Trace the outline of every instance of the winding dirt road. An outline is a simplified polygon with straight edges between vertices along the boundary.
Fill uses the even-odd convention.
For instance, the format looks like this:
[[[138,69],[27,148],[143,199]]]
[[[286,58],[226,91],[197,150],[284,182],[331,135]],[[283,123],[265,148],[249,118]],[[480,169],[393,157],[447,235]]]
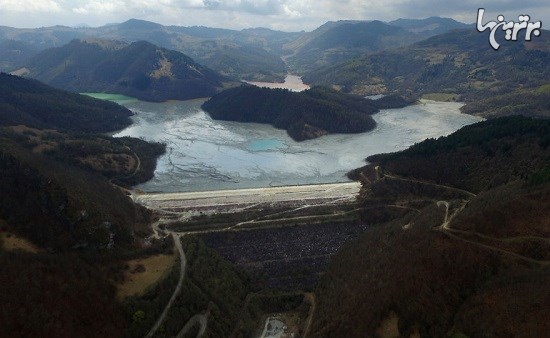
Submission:
[[[433,182],[411,178],[409,178],[403,177],[388,173],[389,172],[383,172],[382,177],[386,177],[391,179],[411,182],[415,182],[420,184],[429,185],[446,189],[462,193],[467,195],[471,197],[475,197],[477,195],[467,190],[466,190],[450,186],[439,184]],[[379,174],[377,170],[377,172],[377,177]]]
[[[449,218],[449,210],[450,204],[446,201],[437,201],[437,207],[445,206],[446,210],[444,218],[440,226],[433,229],[439,231],[440,231],[449,237],[458,240],[489,250],[520,260],[533,264],[541,266],[550,266],[550,261],[544,260],[539,260],[519,254],[515,252],[462,237],[461,235],[472,235],[480,238],[503,242],[515,242],[533,240],[550,241],[548,238],[536,236],[516,236],[501,238],[490,236],[473,231],[469,231],[454,229],[450,227],[451,221],[461,212],[465,209],[468,201],[463,201],[462,205],[454,211],[452,215]]]
[[[180,270],[179,279],[176,287],[169,301],[155,324],[151,329],[146,336],[148,338],[153,336],[157,331],[164,321],[167,315],[175,300],[181,291],[183,283],[185,273],[186,263],[186,257],[184,252],[182,246],[179,235],[171,233],[172,236],[180,257]]]
[[[316,308],[316,297],[314,293],[313,292],[311,293],[306,293],[305,296],[308,301],[310,304],[310,309],[306,321],[303,338],[307,338],[310,332],[314,314],[315,314]]]
[[[197,314],[189,319],[189,320],[178,334],[176,337],[179,338],[183,338],[186,333],[193,327],[198,323],[200,325],[200,329],[196,337],[198,338],[203,336],[206,330],[207,326],[207,316],[203,314]]]

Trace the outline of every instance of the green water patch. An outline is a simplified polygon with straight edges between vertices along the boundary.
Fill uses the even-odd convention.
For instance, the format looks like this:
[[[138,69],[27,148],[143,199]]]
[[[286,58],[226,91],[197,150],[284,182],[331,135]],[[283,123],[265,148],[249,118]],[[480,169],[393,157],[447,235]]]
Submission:
[[[120,104],[128,102],[132,102],[137,101],[137,99],[132,97],[126,96],[121,94],[105,93],[80,93],[80,94],[92,97],[98,99],[112,101]]]

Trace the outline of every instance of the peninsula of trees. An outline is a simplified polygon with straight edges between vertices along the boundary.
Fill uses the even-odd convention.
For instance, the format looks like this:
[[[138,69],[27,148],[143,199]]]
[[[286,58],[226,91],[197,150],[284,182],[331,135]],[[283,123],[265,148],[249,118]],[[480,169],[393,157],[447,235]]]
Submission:
[[[227,90],[213,97],[203,104],[202,108],[214,119],[247,122],[266,123],[278,128],[287,130],[288,134],[296,141],[311,139],[332,133],[358,133],[370,131],[377,125],[371,115],[377,113],[380,109],[404,106],[413,101],[398,97],[387,97],[380,101],[366,99],[362,97],[344,94],[328,88],[317,87],[301,92],[294,92],[283,89],[270,89],[244,85],[240,87]]]

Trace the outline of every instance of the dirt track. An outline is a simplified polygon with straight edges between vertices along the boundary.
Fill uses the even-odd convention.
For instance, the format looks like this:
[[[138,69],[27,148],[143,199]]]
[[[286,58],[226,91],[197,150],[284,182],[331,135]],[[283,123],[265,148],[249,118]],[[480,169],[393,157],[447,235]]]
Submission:
[[[187,262],[185,254],[182,247],[181,241],[179,236],[171,232],[174,242],[174,244],[179,254],[180,260],[180,264],[179,279],[176,287],[172,295],[161,314],[154,325],[151,329],[146,336],[146,338],[153,337],[160,327],[164,321],[174,302],[178,296],[180,292],[182,287],[185,274],[185,270]]]

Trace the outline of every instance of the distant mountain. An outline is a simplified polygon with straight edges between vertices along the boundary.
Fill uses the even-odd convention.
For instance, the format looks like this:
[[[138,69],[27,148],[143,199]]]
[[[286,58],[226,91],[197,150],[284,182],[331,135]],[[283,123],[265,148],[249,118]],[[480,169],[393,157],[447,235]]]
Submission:
[[[284,46],[284,52],[289,55],[285,57],[291,69],[297,72],[302,72],[344,61],[348,61],[356,57],[360,57],[374,52],[406,46],[435,35],[445,33],[451,30],[469,27],[467,25],[448,18],[433,17],[421,20],[411,19],[400,19],[387,23],[379,21],[359,21],[345,20],[333,22],[328,22],[311,32],[306,33]]]
[[[28,43],[21,41],[9,40],[5,40],[0,42],[0,71],[11,71],[19,67],[20,67],[32,57],[39,53],[39,50],[32,45]]]
[[[401,107],[411,103],[401,97],[388,97],[379,102],[337,92],[327,88],[317,87],[301,92],[292,92],[288,90],[262,88],[248,85],[244,85],[240,87],[227,90],[213,97],[203,104],[202,108],[209,113],[212,118],[222,120],[245,122],[268,123],[278,128],[285,129],[294,140],[301,141],[318,137],[331,133],[357,133],[371,130],[377,125],[370,115],[376,113],[382,108]]]
[[[305,33],[289,43],[285,44],[284,49],[291,51],[297,51],[308,44],[313,40],[320,38],[324,34],[332,29],[341,25],[348,24],[353,24],[360,23],[363,21],[345,20],[338,21],[329,21],[310,32]]]
[[[291,53],[287,58],[287,62],[292,69],[302,72],[329,65],[381,50],[406,46],[422,39],[422,36],[407,31],[399,27],[393,26],[380,21],[341,21],[337,22],[329,22],[310,33],[308,33],[285,46],[286,52]]]
[[[546,336],[550,329],[547,319],[550,308],[548,284],[550,280],[550,161],[550,121],[515,116],[489,120],[465,127],[447,137],[426,140],[401,152],[368,157],[369,165],[356,171],[353,176],[363,183],[358,201],[363,207],[363,220],[372,226],[355,242],[345,247],[335,256],[315,292],[318,299],[309,337],[376,337],[381,331],[396,337],[422,336],[427,337],[517,337],[529,332],[528,336],[539,337]]]
[[[244,29],[240,31],[199,26],[188,27],[178,26],[166,26],[142,20],[132,19],[122,23],[108,25],[96,28],[84,27],[73,28],[62,26],[47,27],[34,29],[19,29],[7,27],[0,27],[0,40],[14,40],[26,42],[39,50],[65,45],[74,39],[85,39],[94,38],[125,41],[126,42],[147,41],[164,48],[176,50],[190,56],[199,63],[230,77],[241,80],[258,81],[283,81],[287,71],[287,66],[283,60],[287,61],[292,71],[297,72],[308,71],[320,66],[346,60],[380,50],[408,45],[430,36],[466,26],[451,19],[441,18],[430,18],[422,20],[399,19],[388,24],[378,21],[346,21],[328,22],[312,32],[284,32],[261,28]]]
[[[112,28],[116,26],[119,30],[124,31],[153,31],[162,29],[164,27],[160,24],[143,20],[131,19],[127,21],[119,24],[111,25]]]
[[[160,46],[182,52],[190,56],[198,62],[219,72],[224,75],[238,79],[251,80],[283,80],[286,73],[286,66],[279,56],[283,43],[290,41],[300,33],[289,33],[266,30],[248,29],[240,31],[199,26],[186,27],[176,26],[165,26],[141,20],[132,19],[126,22],[113,26],[105,30],[100,27],[94,34],[102,38],[117,39],[125,41],[145,40]]]
[[[190,58],[182,53],[161,48],[144,41],[128,44],[114,41],[94,40],[75,40],[65,46],[46,50],[30,60],[26,67],[28,71],[27,75],[58,88],[74,92],[109,92],[123,94],[149,101],[163,101],[171,99],[177,99],[181,100],[212,96],[231,82],[216,72],[196,63]]]
[[[404,48],[384,51],[355,59],[351,61],[329,66],[309,72],[303,78],[306,83],[318,85],[333,85],[349,92],[365,94],[375,94],[397,92],[411,92],[416,94],[435,93],[450,93],[459,95],[459,100],[470,102],[481,99],[492,98],[521,90],[532,91],[550,82],[550,68],[547,63],[550,58],[550,32],[544,31],[540,37],[530,41],[505,42],[504,36],[497,37],[503,44],[497,53],[489,46],[487,34],[482,34],[472,28],[467,30],[457,30],[433,37]],[[521,107],[513,110],[521,114]],[[531,110],[524,114],[531,114]]]
[[[40,51],[49,48],[62,46],[74,39],[83,38],[87,36],[87,32],[93,31],[93,28],[75,28],[63,26],[58,26],[35,28],[30,29],[26,28],[21,29],[3,26],[0,26],[0,41],[5,40],[21,41],[33,46],[35,48]]]
[[[231,78],[252,81],[283,82],[287,72],[287,67],[280,57],[272,53],[257,45],[249,44],[234,44],[228,45],[223,41],[205,41],[199,45],[195,46],[193,50],[189,50],[190,55],[199,60],[209,67],[218,71],[223,75]]]
[[[147,41],[164,48],[176,50],[188,55],[198,62],[223,74],[237,79],[254,80],[283,80],[287,72],[286,67],[280,56],[283,44],[288,43],[302,34],[281,32],[264,29],[246,29],[241,31],[206,27],[194,27],[166,26],[142,20],[132,19],[122,23],[106,25],[98,28],[81,27],[75,28],[59,26],[30,29],[19,29],[0,26],[0,40],[14,40],[26,42],[39,50],[55,47],[59,47],[75,39],[86,39],[93,38],[124,41],[129,43],[139,41]]]
[[[402,28],[412,33],[418,34],[423,36],[428,37],[445,33],[455,29],[465,29],[474,25],[462,23],[450,18],[432,17],[424,19],[403,19],[403,18],[392,21],[387,24]]]

